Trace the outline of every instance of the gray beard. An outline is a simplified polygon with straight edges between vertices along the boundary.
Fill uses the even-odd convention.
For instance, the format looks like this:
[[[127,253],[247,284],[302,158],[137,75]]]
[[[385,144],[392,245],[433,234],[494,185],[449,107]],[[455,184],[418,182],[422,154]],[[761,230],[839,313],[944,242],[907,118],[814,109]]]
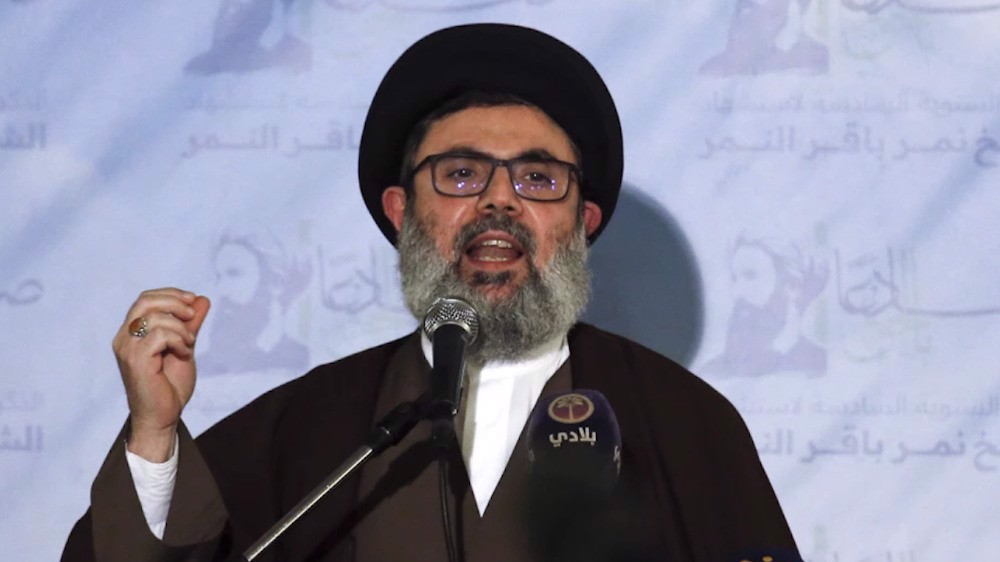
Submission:
[[[435,299],[448,296],[464,300],[475,308],[480,318],[479,336],[467,352],[467,360],[480,365],[488,361],[511,361],[529,358],[538,347],[565,334],[579,318],[588,302],[590,294],[590,273],[587,267],[588,249],[582,220],[573,232],[563,240],[557,241],[559,245],[549,264],[540,270],[534,265],[535,239],[528,229],[507,216],[491,216],[467,225],[457,234],[454,246],[454,263],[441,256],[427,226],[411,212],[412,205],[408,205],[397,244],[404,299],[409,310],[421,320]],[[468,284],[459,275],[460,261],[466,247],[474,238],[489,230],[503,231],[515,237],[525,250],[529,271],[525,283],[508,298],[492,303],[476,288],[481,285],[502,285],[510,282],[510,272],[491,274],[477,272]]]

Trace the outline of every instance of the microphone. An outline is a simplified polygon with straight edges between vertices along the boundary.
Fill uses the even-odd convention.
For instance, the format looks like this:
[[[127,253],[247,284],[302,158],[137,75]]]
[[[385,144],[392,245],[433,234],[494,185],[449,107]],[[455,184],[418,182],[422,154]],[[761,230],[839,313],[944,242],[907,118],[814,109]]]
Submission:
[[[561,487],[567,486],[567,478],[572,485],[579,486],[578,492],[591,492],[608,496],[614,488],[621,468],[621,436],[616,417],[607,400],[600,392],[593,390],[575,390],[571,392],[542,398],[538,402],[529,420],[527,434],[529,469],[533,480],[552,480]]]
[[[426,313],[423,322],[423,331],[432,342],[433,350],[433,368],[431,374],[431,405],[429,416],[432,420],[449,420],[457,414],[462,396],[465,362],[465,349],[477,339],[479,331],[479,317],[475,309],[465,301],[451,297],[443,297],[435,300]]]
[[[439,486],[442,521],[449,560],[456,560],[461,549],[447,492],[450,480],[447,453],[455,445],[453,417],[458,413],[463,387],[466,347],[475,341],[479,332],[479,318],[474,308],[463,300],[451,297],[437,298],[424,315],[423,330],[432,343],[433,353],[433,367],[431,373],[430,405],[427,416],[432,422],[432,441],[443,454],[438,457]]]
[[[621,436],[617,420],[606,398],[595,390],[575,390],[571,392],[540,399],[529,420],[526,435],[529,469],[524,521],[529,543],[540,559],[551,561],[606,560],[626,560],[630,557],[620,557],[619,539],[608,525],[608,513],[612,510],[611,499],[621,468]]]

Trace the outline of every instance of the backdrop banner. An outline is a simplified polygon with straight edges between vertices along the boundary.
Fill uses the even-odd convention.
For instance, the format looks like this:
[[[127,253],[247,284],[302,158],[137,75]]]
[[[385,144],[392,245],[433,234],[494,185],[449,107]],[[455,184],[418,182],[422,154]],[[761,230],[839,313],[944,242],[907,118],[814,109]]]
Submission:
[[[110,343],[132,301],[144,289],[173,285],[208,295],[214,305],[199,339],[199,386],[183,417],[196,434],[266,390],[323,363],[408,333],[417,325],[400,298],[396,253],[373,225],[359,194],[356,171],[360,131],[368,105],[384,72],[406,47],[433,30],[461,23],[492,21],[528,25],[557,36],[589,57],[606,80],[623,118],[626,185],[614,220],[593,248],[594,298],[586,319],[644,343],[688,366],[734,402],[750,429],[806,561],[813,562],[936,562],[996,560],[1000,545],[997,523],[1000,482],[1000,264],[1000,89],[999,0],[739,0],[618,2],[575,0],[210,0],[199,2],[0,0],[0,506],[0,539],[6,560],[53,560],[89,502],[89,486],[128,412]]]

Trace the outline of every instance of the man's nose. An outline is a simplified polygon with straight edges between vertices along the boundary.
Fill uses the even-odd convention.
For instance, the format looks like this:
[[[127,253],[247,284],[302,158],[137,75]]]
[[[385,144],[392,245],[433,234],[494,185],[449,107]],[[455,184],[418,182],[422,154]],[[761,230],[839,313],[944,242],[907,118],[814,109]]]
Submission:
[[[523,210],[523,203],[521,197],[517,193],[513,184],[513,179],[505,166],[498,166],[490,182],[478,197],[477,210],[484,214],[495,214],[500,213],[515,216],[520,214]]]

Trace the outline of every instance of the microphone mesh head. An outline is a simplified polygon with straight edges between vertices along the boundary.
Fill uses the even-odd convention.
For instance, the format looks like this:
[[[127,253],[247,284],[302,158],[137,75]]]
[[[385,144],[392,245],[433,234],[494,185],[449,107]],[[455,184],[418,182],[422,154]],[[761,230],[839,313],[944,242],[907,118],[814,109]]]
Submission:
[[[450,297],[443,297],[435,300],[424,316],[423,328],[428,337],[433,337],[434,332],[440,327],[447,324],[456,325],[462,328],[467,333],[467,343],[473,343],[478,336],[479,328],[479,319],[478,314],[472,306],[463,300]]]

